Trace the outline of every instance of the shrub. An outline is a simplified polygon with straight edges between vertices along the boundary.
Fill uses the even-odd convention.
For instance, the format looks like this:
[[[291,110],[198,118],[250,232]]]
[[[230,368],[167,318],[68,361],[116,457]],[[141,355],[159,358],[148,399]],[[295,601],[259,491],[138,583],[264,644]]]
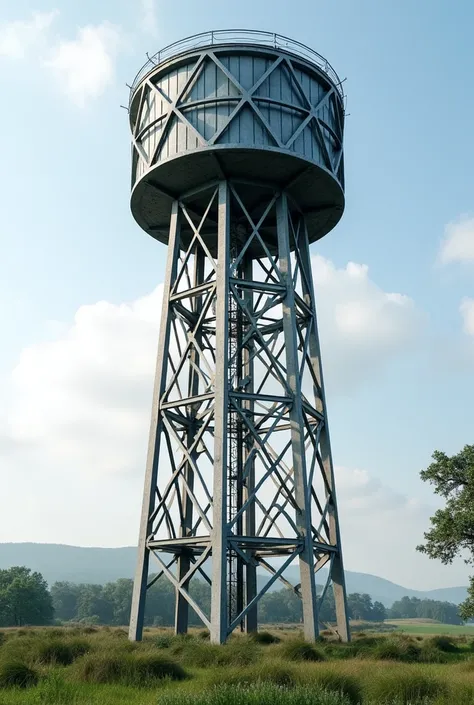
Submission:
[[[252,640],[258,643],[263,645],[267,645],[281,642],[281,639],[277,636],[267,631],[261,631],[259,632],[254,632],[251,636]]]
[[[143,685],[164,679],[175,680],[183,680],[187,675],[179,664],[159,654],[152,654],[146,653],[134,655],[116,652],[117,653],[98,655],[100,654],[88,655],[76,662],[76,675],[83,681],[95,683],[121,683],[129,685]]]
[[[311,644],[304,641],[290,639],[283,642],[280,646],[280,656],[291,661],[324,661],[325,657],[324,653],[316,648]]]
[[[387,671],[372,680],[369,686],[370,694],[375,702],[379,703],[395,702],[399,705],[411,705],[420,701],[428,700],[445,695],[448,691],[447,685],[439,679],[425,674],[414,667],[410,667],[403,671],[397,670],[392,672]]]
[[[24,688],[30,687],[36,685],[38,681],[38,675],[36,671],[20,661],[11,661],[11,662],[0,663],[0,687],[3,688],[13,687]]]

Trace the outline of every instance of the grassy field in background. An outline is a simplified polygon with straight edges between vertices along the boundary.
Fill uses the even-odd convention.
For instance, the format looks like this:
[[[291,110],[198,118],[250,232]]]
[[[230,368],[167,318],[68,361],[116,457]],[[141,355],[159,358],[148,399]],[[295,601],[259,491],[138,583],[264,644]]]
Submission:
[[[406,633],[416,635],[443,635],[466,636],[474,639],[474,625],[462,626],[438,623],[430,620],[387,620],[385,624],[390,624],[395,626],[400,630]]]
[[[196,630],[188,637],[173,637],[167,629],[147,629],[143,643],[131,644],[124,629],[76,626],[65,628],[0,630],[0,705],[187,705],[348,705],[472,705],[474,701],[474,639],[465,635],[458,637],[421,635],[413,636],[399,632],[386,635],[356,635],[350,645],[341,644],[327,637],[312,646],[304,643],[298,630],[285,629],[262,631],[257,637],[233,636],[225,646],[210,645],[207,632]],[[443,625],[418,625],[437,628]]]

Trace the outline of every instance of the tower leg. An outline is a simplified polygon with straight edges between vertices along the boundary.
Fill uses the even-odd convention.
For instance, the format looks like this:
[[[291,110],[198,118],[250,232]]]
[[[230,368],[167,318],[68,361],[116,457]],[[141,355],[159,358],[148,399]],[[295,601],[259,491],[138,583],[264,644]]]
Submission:
[[[160,445],[162,434],[162,423],[159,412],[159,401],[163,394],[165,386],[171,323],[168,313],[172,283],[175,277],[179,250],[179,231],[178,202],[174,201],[173,205],[170,223],[169,244],[167,264],[163,294],[162,311],[152,407],[152,415],[150,429],[140,529],[137,565],[132,600],[129,630],[129,640],[138,641],[142,639],[145,605],[145,596],[147,587],[149,564],[149,549],[146,543],[151,532],[151,517],[155,501],[155,490],[157,482],[158,464]]]
[[[318,385],[314,387],[316,408],[324,414],[324,424],[320,436],[320,453],[322,465],[325,476],[326,497],[329,503],[328,518],[330,544],[337,546],[337,551],[333,557],[330,576],[332,581],[335,603],[337,630],[342,641],[346,642],[350,640],[350,631],[348,615],[347,595],[341,545],[341,540],[338,516],[335,481],[328,422],[328,415],[325,394],[315,301],[308,236],[305,226],[300,239],[300,259],[302,268],[305,273],[303,280],[303,295],[307,305],[312,308],[312,328],[309,341],[309,349],[311,362]]]
[[[283,301],[283,329],[286,352],[287,381],[292,397],[291,401],[290,418],[293,457],[294,491],[297,506],[296,517],[296,524],[303,542],[299,558],[300,569],[304,635],[306,640],[314,641],[318,635],[317,595],[315,578],[310,498],[307,473],[302,404],[301,382],[298,358],[297,327],[294,287],[290,257],[289,220],[287,196],[283,193],[277,201],[277,217],[278,251],[280,272],[286,287],[286,294]]]
[[[216,350],[215,377],[216,381],[214,421],[214,471],[213,494],[212,565],[211,620],[211,642],[219,644],[226,642],[228,617],[227,602],[227,565],[228,535],[227,512],[227,434],[228,399],[228,316],[230,229],[229,196],[227,181],[219,183],[218,200],[218,257],[216,277]]]
[[[250,604],[257,594],[257,563],[254,557],[254,552],[249,550],[251,560],[247,563],[245,573],[246,581],[245,590],[246,604]],[[244,467],[246,471],[246,480],[244,484],[244,503],[251,496],[255,488],[255,468],[248,440],[244,449]],[[250,394],[254,392],[254,375],[253,344],[243,350],[243,361],[242,378],[248,380],[244,390]],[[256,536],[255,502],[251,500],[245,514],[245,536]],[[258,628],[258,619],[257,604],[247,612],[245,619],[245,632],[250,633],[256,632]],[[248,256],[244,258],[242,269],[244,279],[252,282],[253,272],[252,259]],[[254,294],[251,289],[244,293],[244,298],[248,307],[252,311]],[[254,401],[248,400],[244,402],[247,413],[252,414],[254,406]]]

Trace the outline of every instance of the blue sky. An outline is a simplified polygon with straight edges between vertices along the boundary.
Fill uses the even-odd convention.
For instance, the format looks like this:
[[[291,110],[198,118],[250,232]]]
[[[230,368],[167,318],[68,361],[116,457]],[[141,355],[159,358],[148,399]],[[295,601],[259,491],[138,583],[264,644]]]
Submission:
[[[474,390],[474,194],[471,164],[474,156],[471,28],[474,8],[467,0],[450,3],[446,0],[360,0],[280,2],[257,0],[228,4],[212,0],[169,2],[140,0],[69,3],[52,0],[0,2],[0,79],[2,84],[0,198],[1,209],[0,306],[0,467],[7,481],[7,510],[0,523],[0,541],[32,540],[97,545],[124,545],[136,541],[160,297],[165,248],[141,232],[129,213],[130,157],[126,87],[150,53],[187,35],[214,28],[245,27],[281,32],[309,45],[328,58],[345,83],[348,100],[345,142],[346,212],[339,226],[312,250],[321,281],[316,280],[334,457],[337,464],[347,568],[376,573],[413,587],[428,588],[465,582],[468,572],[461,562],[447,569],[415,553],[436,501],[418,477],[436,448],[453,454],[472,439],[472,401]],[[365,312],[362,324],[338,325],[338,305]],[[387,294],[404,296],[397,304]]]

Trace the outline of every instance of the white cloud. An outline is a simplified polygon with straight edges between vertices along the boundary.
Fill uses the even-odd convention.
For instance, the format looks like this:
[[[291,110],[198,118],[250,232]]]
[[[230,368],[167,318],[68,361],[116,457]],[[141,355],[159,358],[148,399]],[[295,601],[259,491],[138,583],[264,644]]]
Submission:
[[[130,304],[115,305],[104,302],[81,307],[76,314],[73,325],[55,340],[31,346],[23,351],[12,377],[13,401],[9,416],[11,433],[16,442],[36,443],[39,453],[43,453],[59,464],[71,460],[83,473],[135,471],[143,459],[151,400],[152,376],[157,339],[162,287],[158,287],[153,293]]]
[[[97,98],[114,79],[114,67],[115,57],[121,42],[121,33],[119,28],[106,21],[99,25],[80,27],[77,32],[77,37],[72,40],[62,40],[52,49],[50,57],[45,61],[45,65],[53,71],[61,88],[77,106],[84,107],[89,99]]]
[[[423,318],[410,298],[401,294],[385,292],[370,279],[367,266],[350,262],[345,268],[337,269],[332,262],[320,256],[312,257],[318,319],[321,336],[323,366],[330,391],[350,391],[354,385],[371,375],[390,358],[406,349],[408,345],[415,341],[423,323]]]
[[[141,8],[140,27],[143,32],[155,36],[158,32],[158,25],[156,5],[156,0],[141,0]]]
[[[6,23],[0,24],[0,56],[4,56],[12,59],[23,59],[34,51],[43,48],[47,33],[53,21],[58,13],[57,9],[47,13],[37,12],[33,13],[30,20],[18,20]]]
[[[162,286],[153,292],[131,303],[117,305],[105,302],[80,307],[70,328],[59,327],[56,339],[28,347],[23,351],[12,377],[12,407],[9,414],[11,433],[16,442],[35,442],[41,451],[61,462],[73,457],[78,467],[102,473],[108,470],[118,472],[135,471],[141,467],[146,442],[161,305]],[[375,366],[381,366],[414,336],[418,315],[412,301],[400,295],[387,294],[369,279],[367,267],[351,263],[341,270],[320,256],[312,260],[317,292],[321,334],[324,346],[323,363],[330,389],[341,390],[374,373]]]
[[[460,311],[463,319],[463,329],[466,334],[470,336],[474,337],[474,299],[469,298],[465,298],[461,303],[460,307]]]
[[[445,226],[445,235],[439,253],[439,259],[442,264],[454,262],[474,262],[474,218],[463,216]]]
[[[468,571],[462,559],[456,559],[452,566],[444,566],[438,561],[432,560],[416,551],[416,546],[423,542],[425,533],[430,527],[430,518],[437,508],[400,493],[385,485],[364,470],[335,467],[335,474],[345,566],[350,570],[375,574],[412,589],[426,590],[446,586],[467,584]]]

